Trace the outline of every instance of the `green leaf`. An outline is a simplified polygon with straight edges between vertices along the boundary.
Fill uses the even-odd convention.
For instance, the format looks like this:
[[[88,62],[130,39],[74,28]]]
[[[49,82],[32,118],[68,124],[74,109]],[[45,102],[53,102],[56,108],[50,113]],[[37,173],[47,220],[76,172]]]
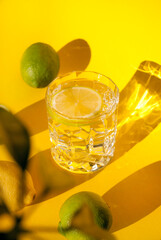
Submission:
[[[10,213],[10,212],[7,206],[1,197],[0,195],[0,215],[6,213]]]
[[[17,163],[19,164],[23,171],[24,170],[25,170],[27,165],[27,161],[29,153],[30,146],[29,135],[27,130],[21,122],[11,113],[4,107],[0,105],[0,139],[6,146],[8,150]]]

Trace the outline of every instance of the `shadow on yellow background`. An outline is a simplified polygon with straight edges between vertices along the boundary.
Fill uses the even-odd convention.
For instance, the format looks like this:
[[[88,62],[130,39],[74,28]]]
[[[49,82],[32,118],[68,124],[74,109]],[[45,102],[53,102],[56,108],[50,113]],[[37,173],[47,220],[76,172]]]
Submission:
[[[91,52],[90,48],[88,44],[85,40],[81,39],[77,39],[69,43],[59,50],[58,53],[60,60],[60,66],[59,75],[62,75],[69,72],[76,71],[84,71],[88,65],[90,61],[91,57]]]
[[[47,150],[41,152],[33,156],[29,161],[29,171],[32,177],[37,194],[37,199],[36,197],[35,202],[43,201],[47,199],[51,198],[72,188],[88,180],[96,175],[96,173],[86,174],[78,174],[70,173],[70,172],[63,169],[57,164],[53,161],[51,154],[51,150],[47,148]],[[44,197],[39,199],[39,197],[45,188],[49,183],[50,191]]]
[[[158,161],[136,172],[119,183],[103,195],[104,200],[106,201],[110,208],[112,213],[113,219],[113,224],[111,230],[113,232],[125,227],[139,220],[149,214],[154,210],[161,205],[161,186],[160,188],[161,180],[161,161]]]

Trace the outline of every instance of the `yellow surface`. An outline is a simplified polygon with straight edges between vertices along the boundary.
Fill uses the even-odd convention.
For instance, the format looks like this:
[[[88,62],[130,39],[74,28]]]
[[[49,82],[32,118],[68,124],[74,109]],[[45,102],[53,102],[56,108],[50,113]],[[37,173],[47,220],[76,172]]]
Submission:
[[[115,82],[121,91],[130,80],[141,62],[145,60],[154,61],[161,65],[161,52],[160,48],[161,38],[160,30],[161,18],[160,10],[161,6],[160,0],[138,0],[134,1],[122,0],[109,1],[105,0],[96,1],[86,0],[79,1],[71,0],[65,1],[48,0],[44,1],[36,0],[0,0],[0,29],[1,33],[0,42],[0,101],[20,116],[30,129],[32,145],[30,160],[31,165],[36,162],[36,158],[50,157],[48,132],[44,124],[46,120],[41,118],[41,108],[43,118],[45,110],[44,98],[46,89],[34,89],[28,86],[22,79],[20,73],[20,60],[24,51],[30,44],[40,41],[52,45],[59,54],[61,62],[60,74],[68,71],[84,69],[99,72],[108,76]],[[89,178],[67,174],[70,181],[66,181],[66,174],[57,167],[53,167],[53,172],[59,181],[55,181],[55,189],[49,199],[31,207],[26,208],[26,212],[33,208],[34,210],[26,220],[29,226],[49,226],[54,228],[58,225],[60,207],[67,197],[77,192],[85,190],[95,192],[101,195],[112,208],[115,221],[113,227],[113,240],[161,240],[161,229],[160,224],[161,220],[161,192],[160,188],[161,182],[161,125],[157,123],[157,127],[153,127],[142,141],[136,138],[136,145],[129,148],[127,153],[120,156],[118,143],[116,150],[117,156],[113,162],[97,175]],[[4,146],[0,146],[1,160],[7,160],[11,159]],[[65,239],[57,233],[49,233],[43,239]],[[143,123],[134,127],[140,132]],[[40,188],[35,176],[35,185],[39,191]],[[32,175],[36,176],[34,166],[31,170]],[[140,117],[146,121],[142,110]],[[27,235],[24,239],[32,239]],[[143,109],[148,102],[144,102]],[[158,90],[161,86],[158,81]],[[38,104],[31,105],[41,100]]]

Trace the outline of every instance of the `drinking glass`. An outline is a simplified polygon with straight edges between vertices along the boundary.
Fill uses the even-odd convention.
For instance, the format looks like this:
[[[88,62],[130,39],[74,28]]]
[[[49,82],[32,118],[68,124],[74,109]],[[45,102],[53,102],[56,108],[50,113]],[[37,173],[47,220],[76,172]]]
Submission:
[[[52,144],[51,149],[52,157],[59,165],[67,170],[78,173],[89,173],[100,169],[105,166],[113,156],[115,147],[115,140],[117,128],[117,111],[119,99],[119,90],[115,83],[109,78],[99,73],[94,72],[80,71],[76,71],[57,78],[51,82],[47,89],[46,95],[46,99],[48,118],[48,122],[51,144]]]

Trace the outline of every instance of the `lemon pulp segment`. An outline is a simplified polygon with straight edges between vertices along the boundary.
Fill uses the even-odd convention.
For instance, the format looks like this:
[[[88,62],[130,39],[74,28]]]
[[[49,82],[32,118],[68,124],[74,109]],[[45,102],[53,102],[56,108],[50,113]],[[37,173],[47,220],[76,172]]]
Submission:
[[[97,114],[101,109],[102,105],[102,99],[99,93],[94,90],[90,88],[84,87],[71,87],[63,90],[54,95],[53,99],[52,100],[52,105],[55,110],[66,117],[71,119],[75,119],[77,118],[81,119],[90,118]]]

